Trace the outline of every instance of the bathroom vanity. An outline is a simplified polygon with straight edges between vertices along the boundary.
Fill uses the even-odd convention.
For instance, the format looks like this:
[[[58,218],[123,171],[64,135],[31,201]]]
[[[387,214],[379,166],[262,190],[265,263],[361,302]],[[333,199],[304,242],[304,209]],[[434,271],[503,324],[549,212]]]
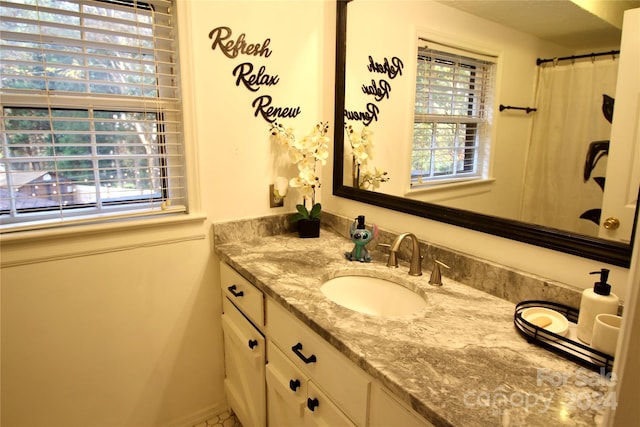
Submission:
[[[225,382],[230,404],[244,425],[254,425],[409,426],[559,425],[568,422],[572,425],[598,425],[607,406],[615,403],[613,383],[597,372],[593,372],[529,343],[518,334],[513,325],[514,304],[444,277],[441,288],[428,285],[429,269],[421,276],[408,276],[408,263],[392,270],[386,267],[384,254],[376,249],[373,263],[349,262],[343,255],[353,244],[345,237],[324,229],[318,239],[300,239],[294,234],[257,237],[244,241],[230,239],[216,245],[216,252],[221,261],[225,346],[238,347],[238,354],[225,349],[227,377]],[[403,316],[383,316],[364,314],[339,305],[327,298],[319,289],[327,280],[346,273],[383,278],[400,284],[424,296],[427,307]],[[242,328],[249,332],[235,340],[227,337]],[[251,356],[240,357],[240,349]],[[233,321],[245,326],[229,326]]]
[[[432,425],[396,399],[372,378],[271,298],[263,298],[263,293],[223,261],[220,266],[223,298],[223,323],[226,371],[225,390],[231,406],[243,425],[262,426],[285,426],[306,425],[329,426],[388,426],[389,419],[406,427],[423,427]],[[270,320],[265,328],[265,316]],[[265,368],[265,355],[268,362]],[[369,405],[370,395],[373,402]]]

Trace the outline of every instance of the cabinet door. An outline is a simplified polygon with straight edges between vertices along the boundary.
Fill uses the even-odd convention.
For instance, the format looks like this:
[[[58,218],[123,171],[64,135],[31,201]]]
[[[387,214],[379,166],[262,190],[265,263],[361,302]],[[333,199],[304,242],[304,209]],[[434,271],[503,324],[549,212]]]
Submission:
[[[266,425],[265,357],[265,339],[258,331],[237,309],[231,302],[224,298],[222,322],[224,337],[225,363],[225,379],[224,383],[226,395],[230,405],[240,421],[245,426],[251,426],[262,427]]]
[[[304,410],[307,399],[307,388],[308,380],[286,357],[273,343],[267,342],[267,353],[268,363],[266,367],[268,418],[268,425],[275,427],[297,427],[304,426]]]
[[[318,389],[311,380],[308,385],[308,396],[305,411],[305,426],[310,427],[355,427],[355,424],[348,419],[343,413],[323,392]]]
[[[392,426],[413,427],[433,427],[433,424],[422,418],[404,404],[400,402],[381,386],[375,384],[372,388],[371,392],[370,413],[369,427],[388,427]]]

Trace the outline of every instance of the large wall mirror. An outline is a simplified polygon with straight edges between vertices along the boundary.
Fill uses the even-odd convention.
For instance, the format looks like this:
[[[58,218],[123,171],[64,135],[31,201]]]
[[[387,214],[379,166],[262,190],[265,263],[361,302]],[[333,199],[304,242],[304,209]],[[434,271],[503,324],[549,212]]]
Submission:
[[[601,18],[568,0],[548,2],[514,1],[413,1],[354,0],[337,2],[336,91],[334,154],[334,195],[628,268],[636,210],[637,188],[626,208],[632,215],[617,232],[602,231],[604,190],[608,168],[612,168],[610,151],[611,113],[615,100],[617,50],[620,45],[622,9],[640,6],[638,1],[610,2],[617,10],[599,11]],[[478,147],[470,157],[465,149],[453,155],[453,170],[474,156],[481,169],[471,179],[462,174],[441,179],[432,164],[431,181],[416,171],[426,168],[416,160],[414,136],[418,114],[415,109],[421,59],[435,60],[434,49],[493,64],[489,84],[493,96],[486,100],[485,116],[489,125],[483,132],[491,145]],[[575,57],[565,65],[575,68],[599,67],[596,75],[586,78],[605,84],[594,89],[598,99],[595,116],[584,118],[582,124],[564,115],[557,121],[558,109],[577,110],[591,102],[583,89],[566,96],[554,87],[559,77],[544,74],[561,70],[560,58]],[[363,142],[368,143],[369,159],[360,168],[355,161]],[[463,140],[476,125],[454,131]],[[538,175],[555,167],[568,175]],[[570,107],[558,96],[576,98]],[[474,70],[472,88],[477,89],[478,75]],[[543,90],[553,85],[552,97]],[[549,166],[543,162],[550,159],[555,165]],[[537,59],[551,59],[536,65]],[[435,125],[429,132],[438,133]]]

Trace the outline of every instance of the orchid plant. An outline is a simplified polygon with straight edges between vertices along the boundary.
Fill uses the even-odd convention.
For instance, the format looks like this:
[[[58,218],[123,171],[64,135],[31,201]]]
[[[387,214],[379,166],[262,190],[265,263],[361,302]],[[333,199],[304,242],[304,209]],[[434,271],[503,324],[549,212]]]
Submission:
[[[321,186],[318,170],[319,164],[324,166],[329,155],[328,148],[329,138],[326,136],[329,128],[328,122],[321,122],[315,125],[309,134],[299,139],[295,137],[293,129],[285,127],[277,122],[271,124],[270,132],[272,140],[286,147],[290,161],[298,167],[298,175],[289,180],[289,185],[293,188],[298,188],[303,198],[302,204],[296,205],[297,212],[290,220],[295,221],[302,219],[320,219],[321,204],[316,202],[316,192]],[[310,202],[311,209],[307,209],[307,202]]]
[[[355,131],[352,125],[345,125],[346,132],[351,146],[352,158],[353,187],[368,190],[376,190],[383,183],[389,181],[388,173],[385,171],[376,167],[371,171],[367,169],[367,164],[369,160],[373,159],[373,154],[374,144],[372,138],[372,133],[367,126],[363,126],[363,129],[359,132]]]

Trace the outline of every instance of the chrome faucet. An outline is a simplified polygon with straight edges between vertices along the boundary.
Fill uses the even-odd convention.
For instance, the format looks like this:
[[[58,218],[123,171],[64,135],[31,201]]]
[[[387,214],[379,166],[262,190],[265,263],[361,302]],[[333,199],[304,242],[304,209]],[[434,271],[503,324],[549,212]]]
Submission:
[[[401,233],[394,241],[390,247],[390,251],[388,260],[387,267],[398,267],[397,252],[401,243],[406,237],[410,237],[412,240],[412,251],[409,272],[410,275],[418,276],[422,275],[421,264],[423,257],[420,253],[418,238],[412,233]]]

